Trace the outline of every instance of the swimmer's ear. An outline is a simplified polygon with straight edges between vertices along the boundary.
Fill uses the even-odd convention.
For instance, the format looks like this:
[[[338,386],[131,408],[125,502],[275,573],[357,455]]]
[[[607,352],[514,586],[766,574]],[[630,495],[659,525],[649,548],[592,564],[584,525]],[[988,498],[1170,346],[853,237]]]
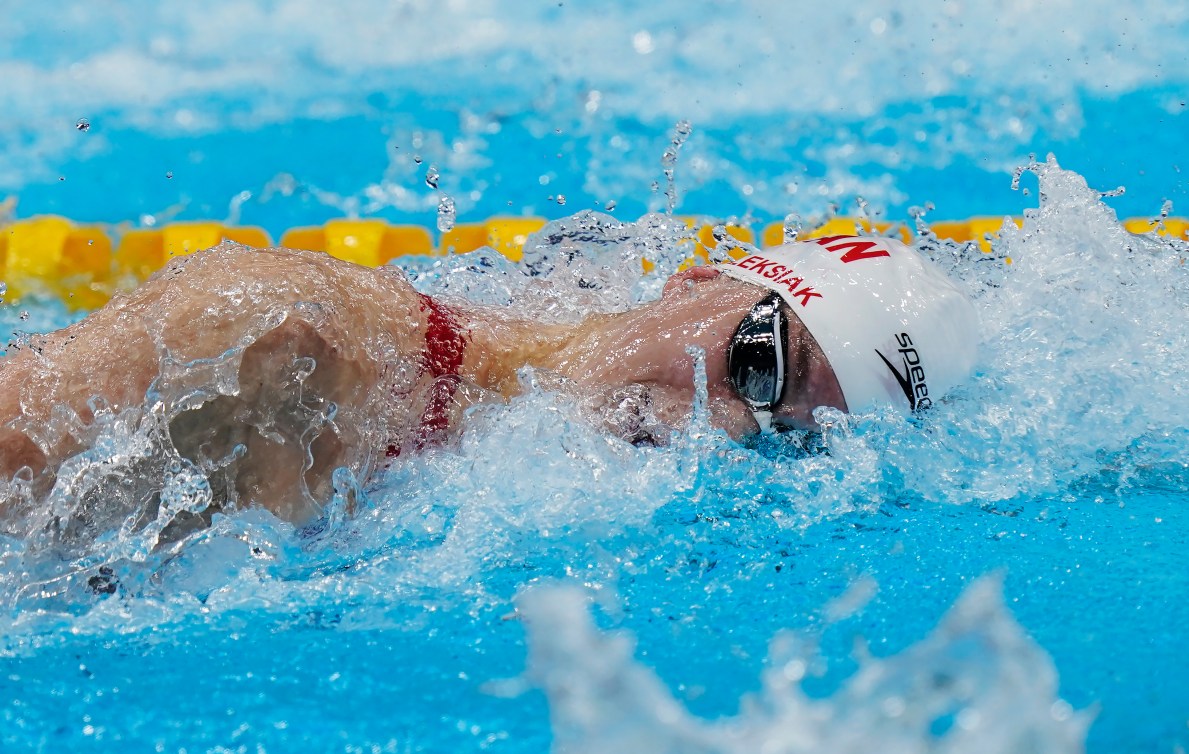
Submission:
[[[687,284],[693,284],[718,277],[721,273],[720,268],[713,266],[698,266],[690,267],[674,274],[666,281],[661,295],[665,297],[686,288]]]

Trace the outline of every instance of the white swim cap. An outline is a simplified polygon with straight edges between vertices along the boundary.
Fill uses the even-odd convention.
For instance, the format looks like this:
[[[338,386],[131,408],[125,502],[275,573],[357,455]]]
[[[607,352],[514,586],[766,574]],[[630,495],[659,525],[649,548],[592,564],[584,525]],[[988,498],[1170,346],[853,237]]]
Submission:
[[[927,408],[946,391],[968,378],[974,368],[979,338],[977,314],[971,302],[945,274],[915,251],[895,239],[834,236],[769,248],[720,266],[725,274],[778,292],[816,340],[834,371],[850,411],[861,411],[886,402],[911,410]]]

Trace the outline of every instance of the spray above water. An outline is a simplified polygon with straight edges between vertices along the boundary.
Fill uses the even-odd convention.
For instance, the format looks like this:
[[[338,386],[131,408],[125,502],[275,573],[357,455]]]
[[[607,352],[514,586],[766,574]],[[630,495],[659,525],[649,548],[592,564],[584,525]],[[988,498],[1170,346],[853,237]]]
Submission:
[[[1051,161],[1027,166],[1040,182],[1040,206],[1025,213],[1023,229],[1007,222],[990,252],[924,235],[917,248],[952,272],[976,300],[982,319],[983,355],[977,377],[919,417],[884,410],[856,416],[819,410],[822,434],[795,433],[741,446],[697,419],[661,447],[635,447],[582,419],[581,401],[546,373],[520,375],[524,393],[508,403],[474,407],[460,436],[419,456],[402,457],[364,484],[362,475],[338,473],[322,521],[300,534],[259,509],[225,511],[201,527],[164,526],[202,508],[217,489],[217,468],[180,459],[159,427],[170,401],[235,392],[218,366],[176,365],[177,392],[162,388],[134,411],[104,414],[88,429],[63,416],[60,430],[93,432],[92,450],[74,458],[35,535],[5,538],[0,597],[11,608],[2,629],[8,638],[108,631],[114,613],[133,631],[238,610],[341,612],[350,603],[350,621],[383,623],[393,610],[436,612],[502,610],[526,582],[549,577],[579,580],[605,597],[649,577],[674,600],[707,600],[710,588],[741,591],[769,553],[792,548],[807,534],[851,514],[927,502],[965,507],[1067,494],[1088,478],[1113,480],[1114,489],[1186,478],[1187,334],[1167,326],[1168,313],[1189,310],[1186,243],[1128,233],[1082,178]],[[529,680],[544,689],[552,707],[556,739],[575,752],[646,747],[656,751],[858,751],[879,740],[890,750],[1010,751],[1037,740],[1045,751],[1077,751],[1087,722],[1057,697],[1052,666],[1004,610],[994,581],[973,586],[925,641],[884,658],[858,657],[858,670],[827,698],[813,697],[800,686],[816,663],[805,633],[780,634],[773,642],[759,688],[732,717],[712,722],[695,716],[632,651],[629,640],[595,630],[580,592],[530,588],[518,602],[529,629]],[[695,244],[685,223],[664,213],[625,223],[605,214],[582,212],[552,223],[528,238],[519,264],[487,248],[471,254],[403,261],[419,290],[455,300],[502,305],[549,322],[571,322],[656,299],[665,278],[691,254]],[[617,420],[653,435],[674,432],[638,411],[648,395],[624,393]],[[3,493],[28,502],[27,479],[16,478]],[[699,354],[697,389],[704,402],[706,354]],[[743,559],[738,572],[712,562]],[[706,563],[690,587],[691,563]],[[334,417],[310,415],[311,427]],[[316,311],[291,313],[318,322]]]
[[[678,203],[678,198],[675,178],[675,174],[679,152],[693,131],[692,126],[688,121],[682,120],[675,125],[673,134],[669,145],[665,150],[662,156],[661,161],[666,183],[665,193],[667,204],[667,214],[673,214]]]
[[[446,233],[450,231],[454,228],[456,219],[456,209],[454,199],[444,194],[440,196],[437,209],[437,219],[436,226],[439,232]]]
[[[1188,335],[1163,326],[1168,311],[1189,309],[1185,243],[1128,234],[1082,179],[1050,163],[1027,166],[1041,180],[1041,206],[1026,213],[1023,229],[1007,223],[991,252],[925,237],[919,248],[955,274],[978,302],[984,331],[982,367],[977,378],[916,420],[885,410],[855,417],[823,412],[821,444],[829,452],[785,462],[747,454],[718,433],[706,432],[698,479],[726,499],[761,499],[789,505],[781,525],[794,528],[854,510],[867,510],[907,496],[964,505],[1060,491],[1090,475],[1108,472],[1128,484],[1156,475],[1185,473],[1186,388],[1178,376],[1187,370]],[[412,280],[425,293],[514,308],[523,315],[551,322],[575,322],[593,313],[618,311],[658,297],[662,283],[694,249],[688,227],[668,214],[647,215],[633,224],[588,211],[549,224],[528,238],[518,265],[492,251],[406,262]],[[557,412],[534,399],[476,413],[465,434],[460,463],[480,463],[491,446],[481,438],[512,418],[527,423],[515,447],[572,440],[579,424],[543,419],[536,411]],[[150,479],[134,459],[158,457],[143,444],[156,435],[128,416],[103,425],[107,458],[126,459],[78,477],[96,480],[96,486],[64,486],[61,492],[87,510],[87,494],[101,500],[104,479]],[[471,499],[491,500],[482,475],[445,498],[398,473],[367,494],[384,511],[430,495],[421,505],[472,508]],[[590,470],[616,468],[626,456],[612,445]],[[633,410],[645,397],[623,395],[624,421],[639,422]],[[428,479],[443,457],[408,462]],[[748,460],[746,481],[719,458]],[[138,413],[140,423],[156,414],[148,403]],[[95,562],[89,554],[77,564],[91,574]],[[476,529],[461,536],[472,544],[485,535]],[[581,494],[588,499],[611,493],[596,487]],[[96,531],[122,524],[95,519]],[[528,392],[550,394],[548,380]],[[650,434],[667,431],[659,424],[643,428]],[[549,484],[537,477],[530,484],[539,491]],[[79,455],[80,469],[98,460]],[[517,498],[534,495],[526,489],[507,493]],[[656,454],[684,452],[680,443]],[[658,270],[645,276],[642,259]],[[196,370],[186,380],[204,379]]]
[[[652,671],[634,659],[632,636],[597,630],[582,592],[567,587],[538,587],[522,593],[517,602],[528,628],[529,650],[527,680],[548,696],[557,748],[569,752],[625,751],[720,754],[765,752],[828,753],[870,751],[876,741],[880,751],[914,753],[923,750],[975,754],[1012,754],[1021,751],[1082,753],[1090,715],[1075,712],[1057,696],[1057,677],[1051,661],[1005,610],[997,579],[986,578],[971,585],[929,636],[891,658],[859,657],[859,669],[833,694],[823,699],[809,695],[800,685],[824,660],[814,654],[819,640],[810,634],[786,632],[772,639],[760,690],[741,700],[738,715],[712,721],[693,716]]]

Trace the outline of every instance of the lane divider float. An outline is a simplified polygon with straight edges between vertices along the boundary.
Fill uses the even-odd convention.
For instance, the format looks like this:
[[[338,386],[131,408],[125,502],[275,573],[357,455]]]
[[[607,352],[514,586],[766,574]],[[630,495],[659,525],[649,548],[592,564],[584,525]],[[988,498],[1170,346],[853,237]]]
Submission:
[[[48,215],[14,221],[0,227],[0,279],[8,288],[2,300],[9,304],[28,294],[54,294],[74,309],[92,309],[103,305],[117,289],[132,287],[162,267],[171,257],[208,248],[226,239],[254,247],[270,247],[274,241],[264,229],[251,226],[230,226],[215,222],[175,222],[156,228],[121,229],[95,224],[80,224],[63,217]],[[432,231],[419,225],[395,225],[380,219],[333,219],[320,226],[292,228],[279,238],[281,246],[326,252],[338,258],[369,266],[379,266],[405,255],[461,254],[486,246],[518,262],[527,236],[541,229],[548,221],[538,217],[494,217],[480,223],[458,224],[435,243]],[[1021,218],[972,217],[965,220],[930,222],[929,230],[940,238],[975,243],[990,252],[990,241],[1008,220],[1020,226]],[[756,243],[756,232],[748,226],[711,223],[700,217],[677,216],[691,230],[696,241],[689,263],[705,262],[724,234],[748,244]],[[871,222],[854,218],[837,217],[801,234],[803,238],[862,233],[896,234],[908,242],[912,234],[904,225]],[[1127,231],[1189,239],[1189,220],[1178,218],[1152,219],[1138,218],[1122,221]],[[779,245],[785,236],[782,223],[770,223],[759,230],[760,246]],[[652,266],[644,260],[645,272]]]

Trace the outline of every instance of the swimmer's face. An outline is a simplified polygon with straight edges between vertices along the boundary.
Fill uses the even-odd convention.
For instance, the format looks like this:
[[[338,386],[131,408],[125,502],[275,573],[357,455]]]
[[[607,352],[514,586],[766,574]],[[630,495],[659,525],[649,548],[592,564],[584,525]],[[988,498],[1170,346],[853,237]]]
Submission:
[[[669,425],[681,426],[693,403],[694,360],[685,350],[693,345],[705,352],[711,422],[736,438],[759,431],[755,417],[728,381],[727,352],[736,328],[768,290],[724,276],[715,268],[695,267],[668,280],[662,299],[611,321],[584,340],[579,353],[565,357],[572,367],[566,370],[580,384],[614,390],[629,385],[645,386],[649,407]],[[789,317],[786,384],[782,401],[774,412],[774,423],[808,430],[817,427],[811,413],[819,406],[846,407],[837,379],[814,339],[795,316]]]

